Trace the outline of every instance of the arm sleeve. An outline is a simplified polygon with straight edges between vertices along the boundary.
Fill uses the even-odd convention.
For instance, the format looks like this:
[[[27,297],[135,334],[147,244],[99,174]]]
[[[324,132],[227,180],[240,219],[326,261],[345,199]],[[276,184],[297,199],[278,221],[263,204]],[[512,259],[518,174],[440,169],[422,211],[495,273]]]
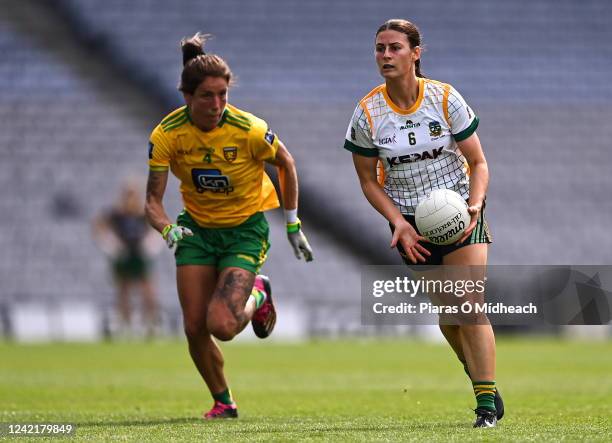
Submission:
[[[255,118],[251,129],[249,133],[249,145],[252,156],[257,160],[262,161],[272,160],[276,157],[276,153],[278,149],[279,143],[278,137],[270,130],[267,124],[263,119]]]
[[[369,157],[378,157],[379,153],[378,148],[372,143],[371,129],[364,109],[359,104],[355,110],[348,127],[347,132],[345,137],[344,148],[358,155]]]
[[[451,126],[451,132],[455,141],[459,142],[466,139],[476,131],[479,123],[479,119],[468,105],[460,94],[451,85],[448,100],[448,113]]]
[[[157,126],[153,131],[149,140],[149,152],[148,150],[149,166],[150,170],[157,171],[166,171],[169,169],[171,158],[171,152],[169,140],[162,130],[161,126]]]

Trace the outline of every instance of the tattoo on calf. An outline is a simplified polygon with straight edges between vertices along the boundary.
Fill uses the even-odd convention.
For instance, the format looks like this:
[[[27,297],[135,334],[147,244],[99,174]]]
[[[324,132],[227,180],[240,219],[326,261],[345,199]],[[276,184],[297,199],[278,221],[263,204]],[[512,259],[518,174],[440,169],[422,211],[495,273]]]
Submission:
[[[223,299],[224,303],[228,306],[234,317],[241,325],[248,320],[245,315],[244,310],[245,304],[252,290],[254,280],[254,276],[246,271],[230,270],[224,277],[221,288],[215,292],[215,297]]]

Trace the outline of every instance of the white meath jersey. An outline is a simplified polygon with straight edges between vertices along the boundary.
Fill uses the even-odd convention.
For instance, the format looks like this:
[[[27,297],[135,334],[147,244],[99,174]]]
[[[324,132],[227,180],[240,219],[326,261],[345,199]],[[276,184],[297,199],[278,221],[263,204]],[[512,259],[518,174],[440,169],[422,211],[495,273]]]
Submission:
[[[416,207],[432,190],[444,188],[456,191],[466,199],[469,197],[469,176],[467,164],[457,147],[457,141],[462,141],[474,133],[479,121],[462,97],[451,85],[428,79],[419,78],[419,95],[414,105],[409,109],[400,109],[390,100],[384,84],[374,89],[360,101],[354,112],[346,136],[344,147],[350,151],[359,155],[379,158],[379,181],[386,192],[403,214],[413,215]]]

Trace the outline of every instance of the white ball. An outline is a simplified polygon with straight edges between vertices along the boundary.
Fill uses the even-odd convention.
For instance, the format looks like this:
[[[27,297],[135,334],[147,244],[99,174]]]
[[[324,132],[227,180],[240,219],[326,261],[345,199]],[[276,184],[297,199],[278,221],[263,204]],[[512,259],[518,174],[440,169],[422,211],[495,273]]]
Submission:
[[[438,245],[448,245],[457,242],[462,236],[470,221],[467,204],[461,195],[449,189],[438,189],[431,192],[426,199],[420,202],[416,208],[415,215],[415,219],[417,227],[422,236],[426,238],[431,242]]]

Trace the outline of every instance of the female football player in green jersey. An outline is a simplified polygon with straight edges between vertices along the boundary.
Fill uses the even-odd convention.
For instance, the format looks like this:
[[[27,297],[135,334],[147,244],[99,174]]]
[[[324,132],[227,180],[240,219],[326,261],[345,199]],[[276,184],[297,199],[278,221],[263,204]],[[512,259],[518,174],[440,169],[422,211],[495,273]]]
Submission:
[[[151,225],[160,232],[170,247],[176,246],[177,284],[191,357],[214,398],[214,406],[203,418],[236,418],[238,413],[223,372],[224,358],[213,337],[223,341],[230,340],[251,322],[256,335],[263,339],[272,332],[276,319],[269,280],[257,274],[265,260],[269,245],[269,229],[263,211],[278,207],[279,203],[274,187],[264,170],[264,162],[277,166],[287,225],[288,238],[298,259],[303,255],[306,261],[312,260],[312,252],[297,217],[298,179],[294,160],[286,148],[262,119],[228,104],[228,92],[232,82],[232,73],[222,57],[202,51],[205,37],[199,34],[182,41],[183,67],[179,89],[183,94],[186,105],[169,114],[152,132],[149,147],[149,176],[147,188],[146,213]],[[175,224],[167,215],[162,202],[170,169],[178,179],[185,207]]]
[[[387,219],[393,231],[391,247],[396,245],[406,264],[486,265],[488,245],[491,241],[483,212],[489,177],[487,164],[476,130],[479,120],[457,91],[450,85],[424,78],[420,71],[421,37],[418,28],[406,20],[393,19],[388,21],[377,30],[375,42],[375,57],[379,71],[385,82],[365,96],[358,104],[348,129],[344,147],[352,152],[354,164],[364,194],[373,207]],[[503,404],[495,385],[495,341],[492,328],[485,316],[457,324],[440,324],[441,330],[472,380],[477,402],[475,427],[493,427],[503,414]],[[455,191],[467,199],[471,221],[460,241],[456,245],[442,246],[420,243],[426,240],[418,233],[414,220],[414,209],[432,190],[444,188]]]

